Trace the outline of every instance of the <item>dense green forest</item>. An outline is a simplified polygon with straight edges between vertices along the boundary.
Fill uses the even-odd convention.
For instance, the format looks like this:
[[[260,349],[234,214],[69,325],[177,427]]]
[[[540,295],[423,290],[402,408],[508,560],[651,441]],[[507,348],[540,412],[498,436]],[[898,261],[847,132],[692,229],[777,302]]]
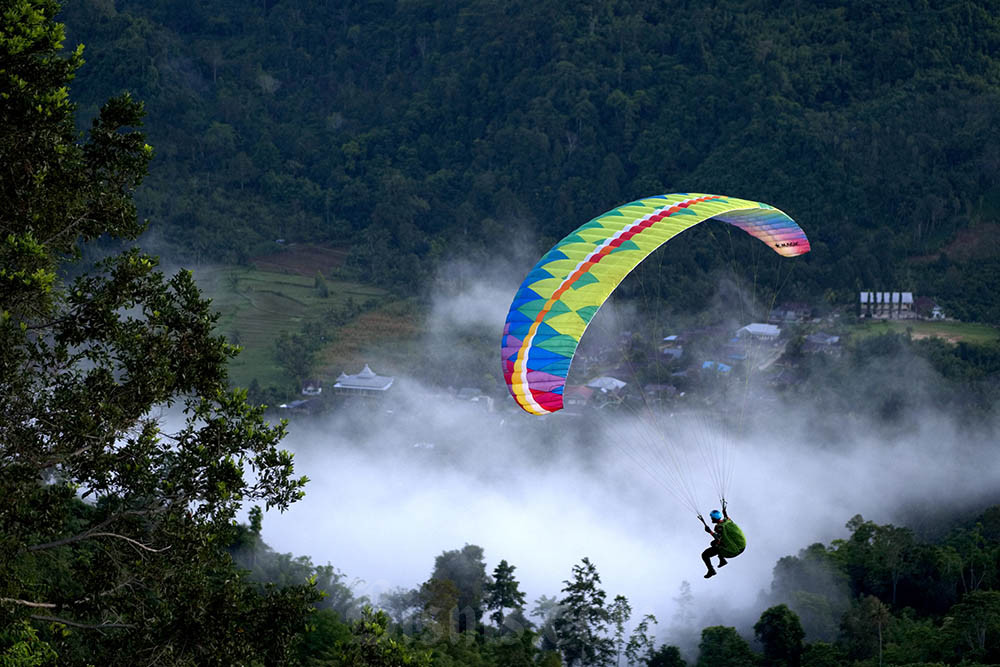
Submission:
[[[817,543],[777,562],[770,585],[759,598],[760,617],[751,627],[697,626],[697,599],[686,581],[674,598],[675,618],[635,617],[626,596],[610,596],[603,588],[597,565],[586,558],[572,567],[558,594],[527,602],[516,578],[516,566],[503,560],[489,573],[482,548],[470,544],[438,555],[429,578],[415,590],[398,589],[380,597],[381,612],[372,611],[373,600],[353,595],[344,574],[328,566],[315,567],[308,558],[275,553],[259,540],[259,523],[244,528],[233,548],[234,557],[263,581],[298,581],[312,575],[327,592],[297,650],[308,665],[375,664],[491,666],[568,665],[641,665],[671,667],[692,664],[700,667],[913,665],[992,664],[1000,659],[1000,508],[995,506],[970,520],[958,521],[932,538],[920,537],[906,527],[877,524],[855,515],[846,525],[850,535],[826,545]],[[697,644],[682,647],[655,639],[664,632],[675,639],[697,638]],[[349,662],[362,653],[369,662]]]
[[[366,4],[305,12],[286,5],[146,7],[82,1],[62,11],[54,0],[0,1],[0,665],[612,665],[934,665],[1000,663],[1000,506],[977,510],[972,520],[943,517],[928,534],[853,517],[845,539],[808,546],[778,562],[752,627],[694,626],[698,618],[678,617],[697,637],[690,645],[662,641],[657,618],[632,611],[627,596],[604,591],[597,563],[583,556],[548,596],[526,601],[513,564],[503,560],[488,574],[483,550],[474,544],[441,553],[425,583],[371,601],[355,594],[345,572],[269,548],[261,541],[262,508],[283,510],[303,498],[308,485],[280,444],[287,431],[230,386],[226,366],[238,350],[215,330],[219,318],[187,269],[165,275],[155,257],[130,247],[146,230],[138,210],[157,219],[151,232],[191,257],[242,261],[282,237],[350,245],[354,266],[388,285],[429,272],[457,244],[467,252],[493,253],[517,228],[549,240],[593,204],[599,210],[634,188],[767,189],[775,206],[812,210],[817,219],[816,252],[802,271],[804,291],[910,279],[943,290],[953,284],[955,312],[996,321],[990,278],[997,256],[939,252],[962,238],[986,243],[996,194],[995,17],[976,4],[819,8],[726,4],[663,9],[602,3],[571,15],[552,5]],[[908,350],[919,352],[948,383],[937,395],[990,414],[998,361],[995,346],[949,345],[895,334],[875,337],[853,349],[844,367],[818,357],[805,367],[821,387]],[[884,396],[874,383],[849,396],[818,395],[831,412],[889,412],[917,395]],[[319,61],[343,63],[338,77],[322,79]],[[74,41],[84,33],[94,46],[89,66]],[[836,137],[808,131],[812,122],[843,129]],[[682,612],[694,602],[689,586],[673,600]],[[163,405],[184,408],[176,422],[161,420]],[[74,22],[68,44],[58,17]],[[73,80],[83,66],[103,73]],[[715,270],[709,258],[691,280]],[[249,505],[249,525],[236,521]]]
[[[750,0],[668,3],[634,0],[577,3],[414,0],[320,4],[291,0],[246,3],[224,0],[177,4],[152,0],[74,0],[65,7],[70,42],[88,45],[77,87],[81,118],[88,119],[105,98],[126,89],[149,105],[148,132],[156,151],[152,175],[139,195],[140,211],[155,221],[147,240],[185,260],[242,262],[274,247],[275,238],[349,246],[355,272],[385,285],[425,285],[443,259],[458,255],[478,259],[508,253],[519,236],[540,250],[585,220],[624,201],[665,191],[719,192],[769,202],[799,219],[814,243],[787,294],[853,300],[857,289],[902,289],[937,298],[959,319],[1000,322],[992,287],[1000,278],[1000,117],[1000,19],[992,2],[969,0],[889,0],[840,3]],[[687,250],[659,271],[671,303],[686,309],[726,258]],[[710,241],[691,233],[695,247]]]
[[[187,270],[164,276],[154,258],[134,249],[116,253],[65,281],[61,273],[98,237],[130,241],[143,231],[131,195],[144,178],[152,152],[140,130],[143,106],[128,95],[109,98],[81,141],[67,87],[81,63],[80,49],[63,52],[63,27],[53,20],[60,6],[49,0],[0,2],[0,499],[0,663],[7,665],[189,665],[276,664],[289,652],[293,633],[302,627],[317,593],[305,580],[287,588],[259,587],[241,576],[223,547],[232,539],[236,514],[244,501],[281,509],[302,497],[305,478],[294,476],[291,453],[277,448],[286,430],[264,420],[262,410],[247,405],[245,392],[229,391],[226,364],[236,350],[212,331],[217,319]],[[160,408],[174,404],[185,410],[169,427],[158,419]]]

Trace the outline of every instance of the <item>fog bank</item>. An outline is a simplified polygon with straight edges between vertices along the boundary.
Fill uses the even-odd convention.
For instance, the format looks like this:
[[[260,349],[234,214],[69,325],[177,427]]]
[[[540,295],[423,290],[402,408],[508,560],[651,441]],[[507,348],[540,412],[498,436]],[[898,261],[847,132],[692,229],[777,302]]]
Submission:
[[[360,582],[354,592],[372,598],[397,587],[415,588],[430,577],[436,555],[472,543],[484,548],[489,573],[503,558],[513,565],[531,607],[540,595],[558,596],[574,565],[587,556],[597,567],[609,600],[621,593],[630,599],[635,619],[652,612],[660,621],[661,640],[674,617],[681,582],[690,582],[695,604],[695,625],[721,624],[747,627],[759,617],[758,595],[769,589],[776,560],[813,544],[847,536],[845,524],[856,513],[878,523],[905,524],[932,510],[978,508],[1000,501],[1000,457],[985,455],[997,440],[995,428],[975,436],[928,404],[915,411],[905,427],[892,436],[856,415],[830,418],[826,406],[800,402],[794,391],[766,398],[772,418],[750,424],[733,439],[733,479],[727,491],[730,513],[748,536],[748,550],[711,580],[705,580],[700,554],[709,541],[693,513],[662,488],[662,479],[626,455],[633,442],[629,415],[611,415],[592,421],[560,412],[540,419],[516,410],[509,396],[497,401],[494,412],[408,377],[397,377],[391,401],[376,407],[356,405],[325,415],[292,420],[284,446],[295,453],[296,471],[311,478],[306,497],[284,514],[268,513],[262,538],[277,551],[310,556],[316,564],[330,563]],[[478,340],[495,354],[483,366],[499,385],[499,333],[523,266],[500,262],[491,267],[463,265],[450,266],[448,283],[435,303],[426,342],[428,365],[447,358],[469,364],[467,341]],[[700,511],[706,514],[719,504],[710,482],[695,465],[693,482]],[[592,335],[636,326],[637,313],[625,308],[598,315],[606,321]],[[690,435],[680,431],[661,441],[653,436],[640,445],[649,453],[659,447],[690,448]],[[929,381],[927,368],[876,380],[883,383]],[[812,426],[823,415],[826,428]]]

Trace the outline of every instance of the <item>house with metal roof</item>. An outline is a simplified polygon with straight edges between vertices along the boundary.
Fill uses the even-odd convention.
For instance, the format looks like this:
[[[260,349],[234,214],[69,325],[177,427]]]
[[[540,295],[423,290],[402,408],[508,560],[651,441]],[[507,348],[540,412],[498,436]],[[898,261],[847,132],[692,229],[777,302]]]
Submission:
[[[318,410],[319,406],[319,402],[313,399],[298,399],[287,403],[283,403],[278,406],[279,411],[283,414],[292,415],[290,414],[303,415],[312,414]]]
[[[748,337],[760,340],[777,340],[782,330],[777,325],[762,323],[751,323],[737,330],[736,335],[739,339]]]
[[[802,322],[807,320],[811,317],[812,308],[809,304],[798,302],[788,302],[782,304],[771,310],[768,316],[768,321],[773,324]]]
[[[840,352],[840,336],[828,334],[822,331],[806,336],[804,340],[804,348],[811,352],[820,352],[830,354],[835,354]]]
[[[601,391],[602,393],[615,392],[624,388],[628,383],[610,376],[600,376],[589,381],[586,386],[592,389]]]
[[[364,367],[359,373],[352,375],[341,373],[333,386],[334,391],[339,394],[371,396],[384,395],[392,386],[396,378],[389,376],[380,376],[371,369],[366,363]]]
[[[708,360],[703,362],[701,369],[704,371],[709,371],[713,370],[722,374],[727,374],[732,370],[732,366],[719,362]]]
[[[322,394],[322,383],[317,379],[307,379],[302,384],[301,394],[308,396],[318,396]]]

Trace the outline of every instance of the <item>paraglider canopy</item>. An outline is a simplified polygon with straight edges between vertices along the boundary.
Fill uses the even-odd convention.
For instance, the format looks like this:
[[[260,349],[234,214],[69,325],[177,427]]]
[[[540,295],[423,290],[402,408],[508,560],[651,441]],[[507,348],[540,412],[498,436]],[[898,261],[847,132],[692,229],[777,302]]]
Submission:
[[[511,395],[523,410],[540,416],[562,409],[566,378],[580,339],[599,308],[624,278],[656,249],[681,232],[704,221],[715,220],[736,226],[770,246],[778,254],[789,258],[809,252],[810,244],[801,228],[787,214],[764,203],[711,194],[675,193],[637,200],[608,211],[577,228],[549,250],[526,276],[513,300],[504,327],[501,346],[503,372]]]

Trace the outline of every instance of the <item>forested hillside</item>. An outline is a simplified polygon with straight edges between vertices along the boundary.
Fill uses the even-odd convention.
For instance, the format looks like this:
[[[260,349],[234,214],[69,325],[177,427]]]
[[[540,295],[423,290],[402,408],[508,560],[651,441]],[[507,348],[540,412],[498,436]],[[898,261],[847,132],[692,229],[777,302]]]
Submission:
[[[858,288],[903,289],[938,297],[957,317],[997,322],[1000,314],[990,287],[1000,279],[1000,58],[1000,21],[992,3],[981,0],[892,0],[837,3],[749,0],[659,3],[646,0],[579,3],[472,0],[345,1],[336,3],[207,1],[180,5],[159,0],[76,0],[65,9],[70,41],[86,43],[86,63],[77,80],[84,118],[106,97],[127,88],[149,105],[148,134],[156,150],[153,173],[138,197],[141,211],[156,221],[150,236],[190,260],[245,261],[280,238],[350,246],[354,268],[385,286],[427,279],[441,258],[458,252],[475,257],[506,252],[512,237],[522,235],[540,247],[616,203],[670,191],[718,192],[767,201],[797,218],[813,240],[813,251],[797,271],[794,291],[847,301]],[[725,261],[708,252],[699,262],[660,272],[667,285],[702,280]]]

